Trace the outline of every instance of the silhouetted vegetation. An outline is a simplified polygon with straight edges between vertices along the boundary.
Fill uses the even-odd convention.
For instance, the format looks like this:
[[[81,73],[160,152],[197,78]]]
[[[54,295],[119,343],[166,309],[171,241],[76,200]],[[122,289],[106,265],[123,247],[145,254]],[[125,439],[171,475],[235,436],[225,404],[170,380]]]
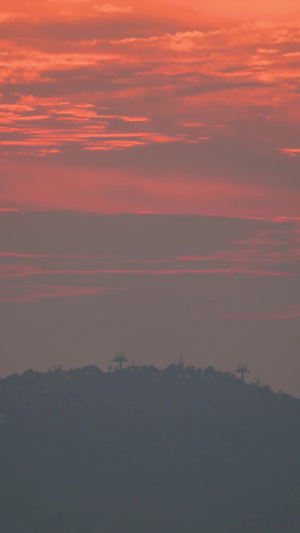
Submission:
[[[284,394],[275,394],[269,388],[244,383],[234,375],[217,371],[211,366],[203,370],[173,364],[162,371],[152,366],[128,367],[116,372],[103,372],[94,366],[68,371],[59,370],[42,373],[27,371],[22,376],[14,375],[0,381],[1,480],[0,485],[1,511],[1,533],[14,533],[282,533],[300,531],[300,401]]]

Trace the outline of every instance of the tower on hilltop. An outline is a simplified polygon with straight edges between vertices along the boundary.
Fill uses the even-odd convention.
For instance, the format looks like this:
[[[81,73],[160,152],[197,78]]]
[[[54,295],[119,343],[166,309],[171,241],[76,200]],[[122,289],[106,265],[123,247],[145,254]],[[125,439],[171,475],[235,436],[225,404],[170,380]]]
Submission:
[[[245,363],[239,363],[237,368],[234,372],[240,374],[241,378],[241,379],[244,383],[245,380],[244,374],[245,376],[245,374],[250,372],[247,367],[247,364]]]
[[[128,360],[125,356],[125,352],[117,352],[115,353],[115,357],[112,361],[118,363],[120,372],[122,369],[123,362],[124,363],[128,361]]]

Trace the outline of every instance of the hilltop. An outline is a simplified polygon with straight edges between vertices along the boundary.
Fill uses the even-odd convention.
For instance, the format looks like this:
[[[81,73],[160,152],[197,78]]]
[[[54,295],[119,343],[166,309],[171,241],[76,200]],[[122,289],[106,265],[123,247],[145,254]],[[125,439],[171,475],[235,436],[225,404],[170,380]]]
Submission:
[[[300,401],[284,394],[276,394],[268,387],[244,383],[234,375],[217,371],[212,366],[202,370],[180,365],[171,365],[163,370],[146,366],[138,367],[132,366],[116,372],[103,372],[94,366],[65,371],[59,370],[40,373],[30,370],[21,375],[13,375],[0,381],[0,426],[3,463],[0,485],[0,493],[3,506],[1,530],[7,533],[75,533],[80,532],[99,533],[241,533],[278,533],[297,530],[300,526],[299,454],[300,450]]]

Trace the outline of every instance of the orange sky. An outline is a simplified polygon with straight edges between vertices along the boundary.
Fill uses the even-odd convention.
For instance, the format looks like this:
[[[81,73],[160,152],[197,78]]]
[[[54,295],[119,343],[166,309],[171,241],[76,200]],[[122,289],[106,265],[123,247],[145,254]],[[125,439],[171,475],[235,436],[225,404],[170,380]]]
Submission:
[[[194,0],[157,2],[77,0],[4,1],[0,5],[0,116],[1,208],[93,210],[102,212],[139,211],[257,216],[299,216],[299,210],[299,102],[300,28],[297,13],[298,2],[213,0],[207,5]]]

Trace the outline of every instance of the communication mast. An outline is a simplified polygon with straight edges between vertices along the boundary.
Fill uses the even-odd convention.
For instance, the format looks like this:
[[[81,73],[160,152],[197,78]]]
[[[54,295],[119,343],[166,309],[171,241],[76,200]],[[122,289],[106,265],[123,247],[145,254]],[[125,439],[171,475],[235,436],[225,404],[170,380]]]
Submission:
[[[250,372],[247,367],[247,364],[245,363],[238,363],[238,366],[234,373],[236,373],[240,374],[241,378],[241,379],[244,383],[245,380],[244,374],[245,376],[245,374]]]
[[[117,352],[115,353],[115,357],[112,361],[118,363],[120,372],[122,369],[122,364],[128,361],[128,360],[125,356],[125,352]]]

